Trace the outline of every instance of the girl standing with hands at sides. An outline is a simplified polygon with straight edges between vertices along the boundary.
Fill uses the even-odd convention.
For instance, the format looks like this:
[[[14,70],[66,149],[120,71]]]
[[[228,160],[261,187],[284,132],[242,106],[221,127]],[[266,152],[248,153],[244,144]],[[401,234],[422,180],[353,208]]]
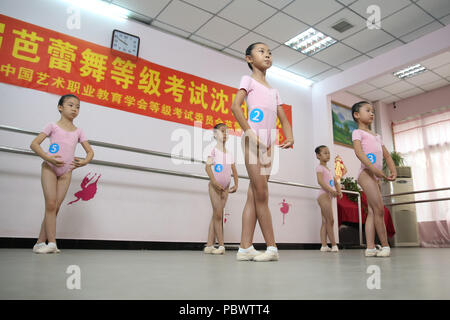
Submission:
[[[273,141],[276,137],[276,126],[277,116],[279,117],[286,139],[280,147],[284,149],[291,147],[294,143],[292,129],[281,105],[282,103],[277,89],[271,88],[266,79],[266,71],[272,66],[272,55],[268,46],[263,43],[253,43],[246,50],[246,60],[252,72],[252,76],[243,76],[237,93],[231,107],[234,116],[238,122],[244,133],[242,139],[246,167],[250,181],[247,196],[247,200],[243,211],[242,222],[241,242],[237,255],[237,261],[277,261],[279,256],[274,236],[271,213],[268,206],[268,183],[273,157]],[[257,220],[261,228],[263,236],[268,249],[263,253],[256,251],[253,246],[253,237]],[[246,98],[249,113],[248,122],[241,107]]]
[[[319,192],[317,200],[321,209],[322,219],[322,223],[320,231],[320,235],[322,246],[320,251],[327,252],[337,252],[339,251],[335,241],[334,231],[333,229],[334,223],[332,205],[332,197],[336,197],[339,196],[342,200],[342,193],[339,184],[327,166],[327,163],[330,159],[330,152],[327,146],[321,145],[315,149],[316,156],[320,163],[316,168],[317,180],[322,189]],[[332,245],[331,250],[327,244],[327,235],[330,240]],[[336,187],[336,190],[333,188]]]
[[[58,110],[62,116],[58,122],[48,124],[44,129],[31,143],[30,148],[44,160],[41,171],[41,182],[43,190],[45,202],[45,215],[41,227],[38,240],[33,248],[33,252],[38,253],[59,253],[56,243],[56,218],[71,181],[72,170],[86,165],[92,160],[94,153],[83,132],[80,128],[75,127],[73,120],[78,116],[80,108],[80,100],[74,95],[69,94],[61,97],[58,103]],[[74,157],[76,146],[79,141],[87,154],[85,159],[78,158]],[[51,144],[48,153],[43,150],[40,145],[49,136]],[[45,244],[48,239],[48,245]]]
[[[366,194],[368,206],[368,213],[365,225],[367,248],[364,255],[368,257],[374,256],[385,257],[390,257],[390,248],[387,239],[387,235],[384,220],[384,206],[380,189],[379,180],[383,178],[389,181],[395,181],[397,174],[394,163],[389,153],[383,144],[380,135],[375,135],[370,131],[370,126],[374,119],[374,107],[368,102],[362,101],[352,105],[352,114],[353,118],[358,125],[358,129],[354,130],[352,134],[353,144],[356,156],[361,162],[361,166],[358,177],[358,183]],[[388,178],[382,170],[384,156],[391,174]],[[375,231],[380,239],[382,247],[380,250],[375,249]]]
[[[204,249],[204,253],[209,254],[225,254],[223,230],[223,212],[229,193],[236,192],[238,185],[238,176],[234,161],[234,157],[231,153],[226,151],[225,146],[227,139],[227,126],[223,123],[219,123],[214,128],[214,136],[217,141],[217,145],[212,150],[206,164],[205,170],[210,178],[209,189],[210,198],[213,209],[213,215],[209,226],[208,239],[207,245]],[[234,186],[229,188],[231,177],[231,171],[234,178]],[[216,237],[219,244],[218,249],[214,248],[214,244]]]

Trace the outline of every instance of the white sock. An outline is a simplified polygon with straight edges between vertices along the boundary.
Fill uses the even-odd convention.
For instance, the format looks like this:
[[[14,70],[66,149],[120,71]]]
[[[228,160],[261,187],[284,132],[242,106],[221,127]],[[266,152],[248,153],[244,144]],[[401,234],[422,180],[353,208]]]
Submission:
[[[383,249],[390,249],[390,247],[388,246],[384,247],[381,248]]]
[[[267,249],[267,251],[275,252],[279,251],[277,249],[277,247],[272,246],[268,246]]]
[[[253,245],[252,245],[246,249],[239,247],[239,250],[238,251],[242,253],[247,253],[251,251],[253,248],[254,250]]]
[[[57,247],[56,244],[56,242],[49,242],[48,245],[50,247]]]
[[[221,248],[225,249],[224,246],[219,246],[218,249],[222,249]]]
[[[376,251],[378,249],[375,248],[371,248],[373,249],[366,249],[369,251]]]
[[[42,243],[36,243],[35,246],[40,247],[44,246],[47,244],[44,242],[40,242]]]

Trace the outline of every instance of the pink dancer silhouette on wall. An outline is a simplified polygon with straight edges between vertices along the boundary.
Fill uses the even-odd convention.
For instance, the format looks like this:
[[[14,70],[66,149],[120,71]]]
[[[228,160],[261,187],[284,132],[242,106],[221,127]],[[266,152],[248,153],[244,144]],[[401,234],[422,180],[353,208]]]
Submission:
[[[96,172],[92,178],[89,178],[90,173],[88,173],[83,179],[80,185],[82,189],[74,194],[74,195],[77,199],[70,202],[67,204],[69,205],[82,199],[83,201],[87,201],[93,198],[95,195],[97,191],[97,183],[101,175],[100,173],[95,181],[88,185],[88,183],[92,181],[97,175]]]
[[[285,217],[289,211],[290,206],[293,206],[290,204],[285,202],[285,200],[284,198],[282,203],[280,203],[278,204],[283,206],[280,209],[280,210],[283,215],[283,226],[285,223]]]

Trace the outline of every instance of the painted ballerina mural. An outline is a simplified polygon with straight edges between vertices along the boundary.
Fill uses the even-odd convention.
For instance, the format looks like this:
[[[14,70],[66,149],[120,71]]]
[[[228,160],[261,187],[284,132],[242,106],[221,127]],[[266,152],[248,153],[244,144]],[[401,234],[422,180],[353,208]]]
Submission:
[[[92,173],[88,173],[83,179],[80,185],[82,190],[78,191],[73,195],[77,198],[67,204],[69,205],[76,202],[80,200],[87,201],[93,198],[95,195],[97,191],[97,183],[101,176],[101,174],[97,175],[97,173],[94,173],[94,174],[90,179],[89,176]],[[91,183],[90,183],[96,176],[96,180]]]
[[[281,204],[280,202],[279,205],[281,205],[280,211],[283,215],[283,226],[285,223],[285,217],[289,211],[289,210],[292,205],[286,202],[284,198]]]

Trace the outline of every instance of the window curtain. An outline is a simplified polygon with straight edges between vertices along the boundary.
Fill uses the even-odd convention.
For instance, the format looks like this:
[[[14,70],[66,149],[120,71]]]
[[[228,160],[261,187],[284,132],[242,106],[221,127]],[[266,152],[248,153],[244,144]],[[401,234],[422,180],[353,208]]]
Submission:
[[[414,190],[436,189],[450,186],[450,107],[439,111],[422,115],[412,119],[393,124],[393,129],[396,151],[404,155],[405,165],[412,167]],[[416,204],[416,209],[421,247],[450,247],[450,200],[445,201],[429,202]],[[436,192],[415,194],[415,200],[444,198],[450,197],[450,190]]]

